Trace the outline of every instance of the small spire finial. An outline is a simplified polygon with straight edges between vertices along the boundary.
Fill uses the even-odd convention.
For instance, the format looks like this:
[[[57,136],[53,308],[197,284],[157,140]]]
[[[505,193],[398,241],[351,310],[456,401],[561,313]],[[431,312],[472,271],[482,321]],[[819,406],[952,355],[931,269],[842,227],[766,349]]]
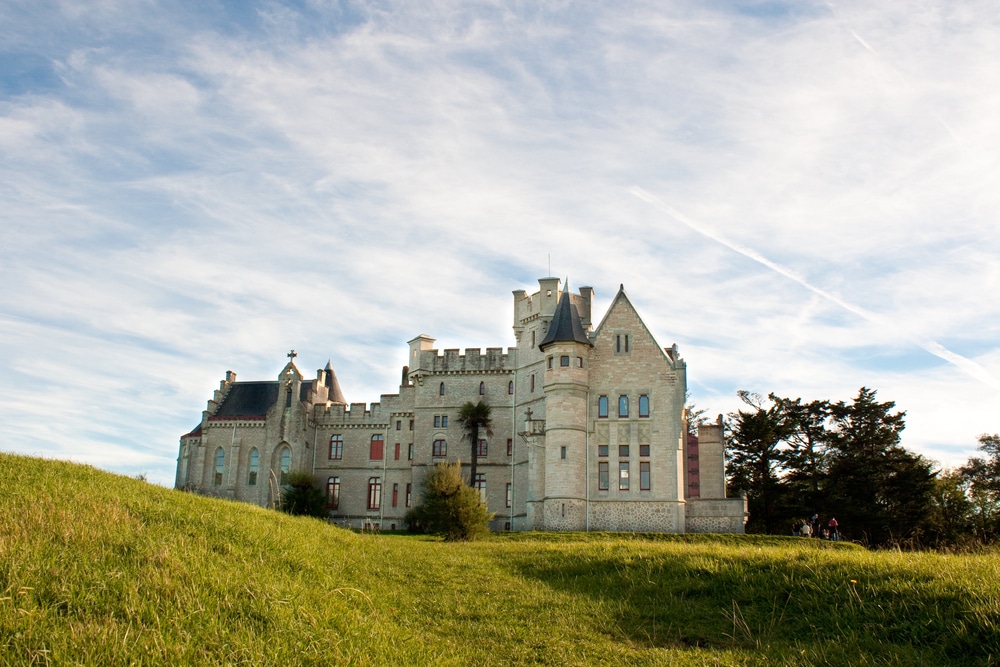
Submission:
[[[294,360],[294,358],[298,356],[298,355],[294,349],[293,349],[286,355],[290,360]]]

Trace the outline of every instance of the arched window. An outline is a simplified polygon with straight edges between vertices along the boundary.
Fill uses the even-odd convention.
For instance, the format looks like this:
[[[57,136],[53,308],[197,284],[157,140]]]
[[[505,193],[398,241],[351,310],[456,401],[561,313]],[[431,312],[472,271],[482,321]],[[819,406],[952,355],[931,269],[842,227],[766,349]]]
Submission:
[[[439,395],[443,396],[444,394],[445,396],[445,383],[441,382],[439,386]]]
[[[343,436],[340,434],[335,434],[331,436],[329,450],[329,454],[328,458],[331,460],[341,460],[343,455]]]
[[[213,482],[215,486],[221,486],[223,482],[224,467],[225,459],[225,452],[221,447],[217,449],[215,459],[215,470]]]
[[[605,394],[599,397],[598,404],[598,418],[608,418],[608,398]]]
[[[514,392],[514,382],[515,381],[511,380],[508,385],[508,394],[513,396]]]
[[[280,454],[280,484],[285,484],[285,478],[291,467],[291,452],[290,448],[286,446],[282,450]]]
[[[335,510],[339,509],[340,493],[340,477],[328,477],[327,492],[328,508]]]
[[[253,448],[250,453],[249,462],[248,485],[251,486],[256,486],[259,468],[259,454],[257,449]]]
[[[629,417],[629,410],[628,399],[627,395],[620,395],[619,400],[618,417]]]
[[[639,400],[639,418],[649,417],[649,399],[648,395],[640,395]]]
[[[437,439],[433,441],[432,456],[437,457],[445,457],[447,454],[447,449],[446,440],[442,439]]]
[[[380,507],[382,486],[380,477],[370,477],[368,485],[368,493],[367,510],[378,510]]]
[[[479,389],[479,395],[481,395],[481,396],[485,394],[485,384],[484,382],[480,382]]]

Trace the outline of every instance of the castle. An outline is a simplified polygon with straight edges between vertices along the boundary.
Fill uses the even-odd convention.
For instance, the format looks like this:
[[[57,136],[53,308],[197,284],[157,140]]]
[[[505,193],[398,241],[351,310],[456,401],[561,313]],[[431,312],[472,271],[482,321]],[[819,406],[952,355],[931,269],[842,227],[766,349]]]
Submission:
[[[277,501],[284,474],[302,469],[315,476],[325,488],[331,520],[350,527],[403,528],[405,512],[420,501],[421,482],[436,463],[471,459],[471,444],[456,420],[461,405],[481,400],[491,406],[492,434],[478,441],[475,485],[494,516],[493,530],[525,530],[695,532],[742,532],[747,517],[745,499],[726,499],[722,422],[698,425],[697,436],[689,435],[685,412],[686,366],[675,347],[660,348],[621,287],[596,329],[591,323],[592,288],[561,289],[559,278],[540,278],[538,292],[513,291],[515,347],[439,351],[426,334],[411,339],[398,393],[382,395],[379,403],[347,403],[330,363],[308,380],[296,365],[294,350],[275,381],[239,382],[230,370],[204,411],[200,425],[181,438],[175,487],[266,506]]]

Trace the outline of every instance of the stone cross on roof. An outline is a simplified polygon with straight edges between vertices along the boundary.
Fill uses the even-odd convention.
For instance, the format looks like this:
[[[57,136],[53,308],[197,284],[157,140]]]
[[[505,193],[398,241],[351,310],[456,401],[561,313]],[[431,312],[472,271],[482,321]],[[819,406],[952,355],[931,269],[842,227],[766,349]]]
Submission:
[[[294,360],[294,358],[298,356],[295,350],[293,349],[286,355],[290,360]]]

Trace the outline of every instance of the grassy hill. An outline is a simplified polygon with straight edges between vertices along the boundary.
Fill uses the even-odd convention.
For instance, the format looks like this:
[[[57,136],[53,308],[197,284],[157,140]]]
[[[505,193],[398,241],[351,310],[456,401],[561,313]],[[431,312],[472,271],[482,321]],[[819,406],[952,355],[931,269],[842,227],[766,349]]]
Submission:
[[[423,537],[358,535],[316,521],[168,490],[78,465],[0,454],[0,665],[55,664],[128,665],[230,664],[280,665],[385,664],[802,664],[996,664],[1000,658],[1000,557],[868,552],[853,546],[790,538],[525,534],[500,536],[476,544],[449,544]]]

